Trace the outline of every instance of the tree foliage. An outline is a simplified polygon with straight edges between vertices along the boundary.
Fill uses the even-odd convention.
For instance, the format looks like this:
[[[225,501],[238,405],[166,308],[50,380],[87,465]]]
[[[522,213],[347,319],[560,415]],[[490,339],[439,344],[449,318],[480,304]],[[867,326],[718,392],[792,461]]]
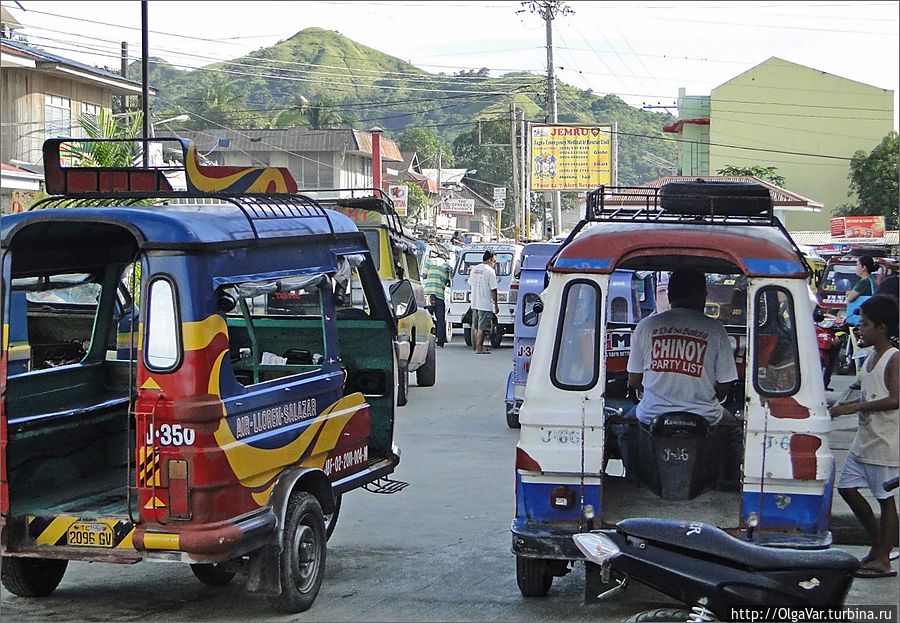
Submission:
[[[408,183],[408,197],[406,222],[411,225],[417,222],[419,213],[428,205],[428,197],[424,190],[417,184]]]
[[[900,155],[898,155],[898,133],[891,130],[868,155],[864,150],[858,150],[853,156],[850,163],[849,188],[848,197],[856,196],[857,202],[840,205],[834,212],[839,215],[856,216],[884,215],[887,229],[897,229],[898,225],[897,209],[900,202],[900,191],[898,191],[898,174],[900,174]]]
[[[514,205],[512,201],[513,191],[511,149],[509,145],[509,123],[505,120],[481,122],[469,131],[459,135],[454,141],[453,150],[458,167],[478,171],[474,178],[467,178],[467,182],[476,192],[489,199],[493,197],[493,188],[498,186],[508,188],[507,207],[502,216],[502,227],[508,227],[514,221],[514,212],[510,207]]]
[[[451,148],[442,141],[434,129],[409,127],[399,137],[397,141],[401,151],[408,152],[412,151],[416,152],[424,168],[437,168],[437,154],[442,152],[442,167],[447,168],[454,166],[454,156]]]
[[[777,167],[765,167],[758,165],[740,167],[731,165],[728,165],[717,170],[717,175],[732,176],[753,176],[768,181],[777,186],[784,187],[786,183],[786,179],[777,173]]]

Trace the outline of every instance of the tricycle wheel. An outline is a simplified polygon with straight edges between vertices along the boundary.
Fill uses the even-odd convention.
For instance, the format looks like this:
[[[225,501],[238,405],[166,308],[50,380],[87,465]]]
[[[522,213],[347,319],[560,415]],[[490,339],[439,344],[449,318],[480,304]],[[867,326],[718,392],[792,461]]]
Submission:
[[[471,347],[473,344],[472,332],[471,328],[463,328],[465,345]]]
[[[342,499],[342,495],[338,494],[335,497],[335,504],[334,509],[331,513],[324,515],[326,534],[326,540],[329,540],[335,530],[341,506]]]
[[[30,558],[2,557],[0,576],[3,585],[9,592],[22,597],[45,597],[49,595],[57,588],[63,577],[67,567],[68,560]]]
[[[436,345],[434,335],[429,340],[426,359],[424,363],[416,371],[416,379],[418,387],[430,387],[435,384],[436,376]]]
[[[518,414],[515,408],[515,402],[511,405],[507,404],[506,409],[506,419],[508,427],[513,429],[520,428],[520,424]]]
[[[641,612],[627,619],[625,623],[634,623],[673,622],[690,621],[692,616],[691,612],[682,609],[674,608],[658,608],[651,610]]]
[[[541,559],[525,558],[517,555],[516,562],[516,566],[517,584],[523,597],[530,598],[537,597],[541,598],[546,596],[552,584],[553,578],[546,560]]]
[[[190,565],[195,577],[207,586],[220,587],[229,584],[235,575],[235,571],[228,571],[223,564],[205,564],[195,563]]]
[[[397,402],[397,406],[405,406],[408,402],[409,378],[409,370],[407,364],[400,367],[398,374]]]
[[[272,598],[272,605],[279,611],[293,613],[306,611],[311,607],[319,591],[324,575],[326,556],[326,538],[323,512],[317,499],[311,494],[304,492],[295,492],[290,497],[286,512],[284,538],[279,559],[279,570],[282,588],[281,594]]]

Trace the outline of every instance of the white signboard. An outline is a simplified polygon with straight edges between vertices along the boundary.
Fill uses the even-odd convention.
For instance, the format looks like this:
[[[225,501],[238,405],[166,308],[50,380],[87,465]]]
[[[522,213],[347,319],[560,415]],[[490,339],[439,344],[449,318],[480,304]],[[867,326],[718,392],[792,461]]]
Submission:
[[[396,211],[399,216],[407,216],[408,196],[408,185],[391,185],[389,188],[389,195]]]
[[[503,199],[495,199],[493,203],[493,208],[501,210],[505,209],[505,200]]]
[[[507,189],[504,187],[495,187],[493,190],[493,197],[495,201],[499,199],[506,199],[506,193]]]
[[[442,203],[440,211],[446,214],[455,214],[474,215],[475,199],[447,199]]]

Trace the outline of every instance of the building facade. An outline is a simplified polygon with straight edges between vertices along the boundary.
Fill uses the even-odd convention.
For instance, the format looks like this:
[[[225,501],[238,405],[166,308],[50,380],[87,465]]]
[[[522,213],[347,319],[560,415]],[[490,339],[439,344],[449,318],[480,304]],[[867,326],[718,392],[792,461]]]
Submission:
[[[785,186],[803,196],[814,197],[826,207],[820,212],[795,212],[788,215],[787,228],[794,230],[827,230],[833,209],[849,201],[849,160],[858,149],[869,153],[893,128],[893,91],[865,84],[773,57],[713,89],[708,98],[708,115],[702,115],[705,104],[702,96],[679,96],[679,103],[686,107],[678,113],[682,126],[676,132],[682,141],[681,174],[714,174],[725,166],[748,167],[756,165],[775,168],[785,179]],[[703,154],[703,126],[689,122],[708,117],[708,155]],[[708,159],[708,172],[703,167],[704,157]]]

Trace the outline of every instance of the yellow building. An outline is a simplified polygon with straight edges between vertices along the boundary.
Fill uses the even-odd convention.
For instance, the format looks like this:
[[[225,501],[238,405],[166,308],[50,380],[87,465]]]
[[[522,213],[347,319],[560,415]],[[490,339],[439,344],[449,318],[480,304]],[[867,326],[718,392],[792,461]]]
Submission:
[[[792,230],[827,230],[833,209],[849,201],[849,160],[858,149],[869,153],[893,127],[893,91],[865,84],[773,57],[713,89],[709,96],[687,96],[682,89],[679,98],[679,117],[686,122],[666,127],[681,137],[681,172],[685,175],[712,175],[724,167],[774,166],[785,179],[784,186],[801,195],[815,198],[826,206],[821,212],[791,212],[785,225]],[[708,111],[708,125],[697,121]],[[708,145],[702,144],[708,133]]]

